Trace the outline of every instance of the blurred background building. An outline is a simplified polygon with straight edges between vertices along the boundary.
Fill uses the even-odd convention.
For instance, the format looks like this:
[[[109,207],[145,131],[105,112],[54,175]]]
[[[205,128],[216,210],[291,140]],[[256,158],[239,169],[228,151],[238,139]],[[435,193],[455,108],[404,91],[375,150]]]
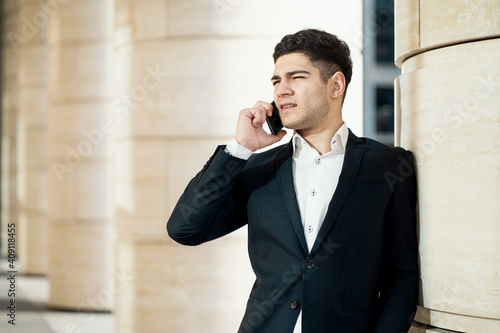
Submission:
[[[17,271],[19,288],[37,294],[33,281],[47,290],[43,312],[66,310],[86,314],[73,320],[49,316],[47,332],[184,332],[236,332],[254,278],[247,258],[245,229],[214,242],[193,248],[179,246],[168,238],[164,224],[188,180],[200,169],[218,144],[227,143],[233,134],[238,112],[260,100],[272,100],[273,48],[284,35],[306,28],[319,28],[336,34],[350,45],[355,70],[344,107],[344,120],[356,134],[410,149],[415,153],[419,183],[419,224],[422,285],[414,332],[500,332],[500,199],[500,57],[500,4],[498,0],[460,1],[400,0],[313,1],[177,0],[4,0],[2,4],[1,129],[1,246],[4,259],[8,259],[11,229],[15,231],[16,260],[13,267],[2,267],[2,271]],[[21,282],[28,277],[35,277],[25,287]],[[102,314],[111,313],[111,320],[102,320]],[[17,329],[28,324],[19,318]]]

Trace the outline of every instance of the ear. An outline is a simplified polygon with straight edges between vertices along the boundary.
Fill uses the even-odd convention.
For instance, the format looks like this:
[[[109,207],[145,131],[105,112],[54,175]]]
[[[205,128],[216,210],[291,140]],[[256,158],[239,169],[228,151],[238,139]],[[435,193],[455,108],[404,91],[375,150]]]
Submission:
[[[345,91],[346,83],[344,74],[340,71],[336,71],[330,78],[328,82],[329,94],[330,98],[334,99],[343,98],[344,93]]]

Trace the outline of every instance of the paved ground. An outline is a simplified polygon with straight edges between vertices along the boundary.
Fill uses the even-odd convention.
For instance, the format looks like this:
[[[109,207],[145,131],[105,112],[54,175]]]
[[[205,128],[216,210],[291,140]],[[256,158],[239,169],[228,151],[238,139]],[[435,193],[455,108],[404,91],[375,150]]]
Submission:
[[[8,261],[4,258],[0,258],[0,332],[5,333],[114,333],[114,319],[112,314],[108,313],[86,313],[70,311],[62,311],[51,308],[48,304],[49,290],[49,286],[47,278],[43,276],[30,276],[19,274],[13,274],[7,273],[8,269]],[[7,308],[10,304],[11,300],[15,301],[15,326],[8,322],[13,319],[8,316],[13,310]],[[11,290],[11,281],[15,283],[15,288]],[[11,293],[15,291],[15,296]]]

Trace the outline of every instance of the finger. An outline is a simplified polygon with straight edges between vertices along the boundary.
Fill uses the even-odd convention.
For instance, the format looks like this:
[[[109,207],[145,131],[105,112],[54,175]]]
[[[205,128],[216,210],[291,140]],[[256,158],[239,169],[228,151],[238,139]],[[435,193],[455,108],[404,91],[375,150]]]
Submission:
[[[254,108],[263,108],[268,116],[270,116],[272,115],[272,111],[273,109],[272,104],[259,100],[259,102],[258,100],[254,106]]]
[[[256,108],[254,107],[250,112],[252,113],[253,117],[252,121],[252,125],[255,127],[260,127],[265,123],[266,119],[266,109],[262,108]]]

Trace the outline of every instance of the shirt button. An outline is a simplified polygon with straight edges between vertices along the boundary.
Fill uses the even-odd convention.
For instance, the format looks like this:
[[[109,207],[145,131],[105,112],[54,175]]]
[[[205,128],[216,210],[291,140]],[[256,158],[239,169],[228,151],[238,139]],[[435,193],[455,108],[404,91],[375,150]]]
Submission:
[[[291,300],[290,307],[293,311],[294,310],[298,309],[299,305],[299,303],[297,301],[293,300],[292,302]]]
[[[308,227],[308,232],[311,233],[313,232],[313,227],[311,226]]]
[[[315,162],[317,165],[321,165],[321,159],[319,158],[318,157],[315,161]]]
[[[315,267],[315,262],[312,260],[310,259],[306,261],[305,267],[310,270],[314,269]]]
[[[312,189],[310,193],[313,197],[314,196],[317,194],[317,190],[316,189]]]

